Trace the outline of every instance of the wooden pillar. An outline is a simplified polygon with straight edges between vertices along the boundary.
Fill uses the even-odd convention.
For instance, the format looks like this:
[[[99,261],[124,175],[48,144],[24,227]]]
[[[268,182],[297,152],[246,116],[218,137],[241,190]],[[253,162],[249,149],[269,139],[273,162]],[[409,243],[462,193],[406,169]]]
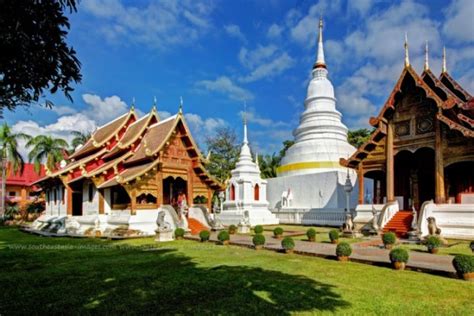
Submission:
[[[188,168],[187,177],[187,192],[186,194],[187,198],[187,202],[190,207],[193,203],[193,184],[194,180],[193,175],[194,174],[192,166]]]
[[[394,154],[393,141],[394,137],[393,132],[393,127],[390,121],[387,125],[386,146],[386,188],[387,202],[391,202],[395,201],[394,190]]]
[[[444,162],[442,140],[442,136],[441,125],[439,120],[435,120],[435,133],[436,131],[435,140],[435,203],[445,203],[446,199],[445,195],[444,176]]]
[[[163,187],[163,177],[162,172],[158,167],[156,173],[156,177],[157,195],[157,206],[159,207],[163,205],[163,196],[164,192]]]
[[[20,191],[20,197],[22,202],[26,202],[27,198],[27,191],[25,187],[22,187]]]
[[[360,162],[358,168],[357,172],[358,176],[358,187],[359,191],[358,200],[358,204],[364,204],[364,174],[362,162]]]
[[[137,193],[135,188],[133,188],[132,187],[130,196],[131,198],[131,215],[135,215],[136,213],[136,201]]]
[[[211,189],[209,187],[207,190],[208,194],[207,207],[210,213],[211,211],[212,213],[212,193],[213,193]]]
[[[99,197],[98,204],[99,214],[104,214],[104,203],[105,205],[104,197],[104,190],[102,189],[98,189],[98,193]]]
[[[73,215],[73,192],[72,188],[68,185],[64,185],[66,186],[66,196],[67,194],[66,203],[66,207],[67,215]]]

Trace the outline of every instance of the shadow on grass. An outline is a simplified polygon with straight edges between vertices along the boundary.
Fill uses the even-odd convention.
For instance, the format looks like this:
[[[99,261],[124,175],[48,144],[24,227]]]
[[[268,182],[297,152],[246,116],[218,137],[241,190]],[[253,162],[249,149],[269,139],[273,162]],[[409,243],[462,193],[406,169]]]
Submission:
[[[82,249],[38,249],[34,250],[4,249],[0,252],[0,260],[3,266],[0,282],[2,286],[2,298],[0,302],[0,314],[52,313],[71,314],[142,314],[146,313],[173,314],[242,314],[257,313],[285,315],[295,312],[327,311],[331,312],[351,306],[334,291],[333,286],[306,277],[252,267],[219,265],[212,267],[199,267],[191,258],[172,248],[167,249],[159,248],[145,250],[134,248],[107,248],[90,250],[86,247]],[[91,245],[97,244],[92,240]]]

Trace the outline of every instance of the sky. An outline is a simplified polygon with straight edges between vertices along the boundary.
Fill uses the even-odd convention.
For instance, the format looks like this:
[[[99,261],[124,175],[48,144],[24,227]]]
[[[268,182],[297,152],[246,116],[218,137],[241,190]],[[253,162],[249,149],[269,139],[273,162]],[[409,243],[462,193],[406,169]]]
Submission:
[[[76,13],[70,15],[71,28],[67,42],[74,47],[82,64],[82,82],[74,86],[73,102],[68,101],[61,93],[47,97],[56,104],[52,110],[39,106],[5,113],[4,118],[14,129],[31,135],[46,134],[71,140],[71,131],[91,131],[127,111],[135,98],[135,107],[140,115],[150,111],[155,96],[161,119],[177,112],[182,96],[185,118],[202,150],[206,151],[204,140],[221,127],[232,127],[241,138],[243,128],[241,115],[246,103],[250,142],[256,152],[266,154],[280,151],[283,140],[292,139],[292,132],[298,125],[315,56],[319,16],[323,15],[325,56],[330,78],[335,88],[338,109],[343,115],[343,121],[350,129],[368,127],[369,118],[378,114],[403,70],[404,58],[404,37],[407,32],[411,65],[421,74],[423,68],[425,40],[429,43],[430,67],[436,75],[440,73],[442,48],[446,46],[448,71],[469,93],[474,94],[474,0],[388,1],[366,0],[319,0],[198,1],[194,0],[165,1],[81,0]]]

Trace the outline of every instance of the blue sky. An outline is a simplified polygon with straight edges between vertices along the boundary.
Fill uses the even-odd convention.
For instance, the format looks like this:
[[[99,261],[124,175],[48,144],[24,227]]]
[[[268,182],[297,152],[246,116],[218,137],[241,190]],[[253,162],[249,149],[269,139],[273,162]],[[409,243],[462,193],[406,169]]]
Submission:
[[[5,118],[15,129],[32,134],[49,134],[69,140],[71,130],[91,130],[126,111],[135,97],[137,110],[144,114],[149,111],[156,95],[158,109],[164,117],[178,110],[180,95],[184,100],[184,112],[196,138],[200,143],[219,126],[232,126],[240,135],[242,131],[240,113],[246,100],[249,120],[249,138],[255,149],[263,154],[279,151],[283,140],[292,138],[291,133],[298,123],[315,54],[318,18],[323,13],[325,50],[330,79],[335,87],[338,108],[343,114],[343,121],[350,128],[366,127],[370,116],[376,115],[388,96],[403,68],[403,48],[404,32],[408,33],[411,63],[420,74],[423,66],[425,40],[429,40],[431,68],[437,75],[440,71],[442,46],[446,44],[448,70],[469,92],[474,93],[474,0],[405,1],[397,2],[368,0],[346,1],[329,0],[311,1],[288,0],[250,1],[119,1],[81,0],[77,12],[70,17],[72,27],[67,41],[76,49],[82,64],[83,81],[75,87],[73,104],[59,94],[50,97],[57,107],[50,110],[36,106],[27,111],[5,112]]]

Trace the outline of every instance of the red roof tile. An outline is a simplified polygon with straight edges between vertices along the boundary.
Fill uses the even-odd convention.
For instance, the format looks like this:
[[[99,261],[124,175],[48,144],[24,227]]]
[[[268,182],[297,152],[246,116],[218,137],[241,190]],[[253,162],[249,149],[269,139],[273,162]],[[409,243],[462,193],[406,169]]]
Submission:
[[[10,169],[7,173],[6,185],[12,185],[31,186],[35,182],[41,178],[45,176],[45,170],[43,165],[41,165],[40,171],[39,175],[34,169],[34,164],[30,163],[25,163],[24,170],[21,175],[20,172],[14,173]]]

